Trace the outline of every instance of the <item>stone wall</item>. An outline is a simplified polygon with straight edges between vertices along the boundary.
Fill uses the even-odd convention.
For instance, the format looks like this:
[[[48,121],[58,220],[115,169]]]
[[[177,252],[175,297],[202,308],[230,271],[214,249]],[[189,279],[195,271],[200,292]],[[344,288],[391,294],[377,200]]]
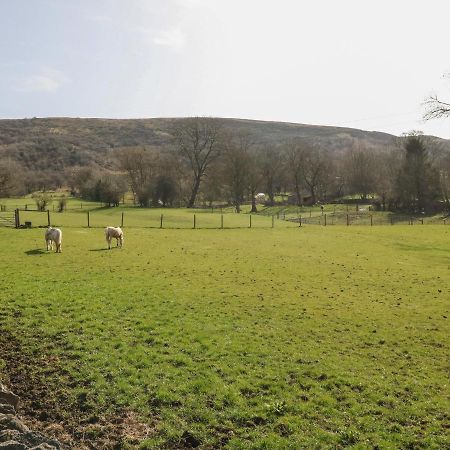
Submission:
[[[17,409],[20,398],[0,383],[0,450],[62,450],[61,444],[58,441],[48,438],[37,432],[32,431],[17,417]]]

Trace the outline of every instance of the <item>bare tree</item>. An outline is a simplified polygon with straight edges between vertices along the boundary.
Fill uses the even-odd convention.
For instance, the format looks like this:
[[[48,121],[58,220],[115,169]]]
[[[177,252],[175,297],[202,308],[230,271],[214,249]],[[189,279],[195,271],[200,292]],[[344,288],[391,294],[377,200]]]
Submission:
[[[299,138],[289,140],[285,144],[285,155],[286,171],[296,196],[298,206],[302,206],[303,200],[301,189],[303,182],[302,173],[303,175],[304,154],[310,145],[305,139]]]
[[[194,206],[199,190],[202,179],[206,175],[209,165],[220,155],[222,130],[219,123],[216,119],[203,117],[193,117],[175,121],[172,128],[172,132],[178,152],[188,160],[192,173],[192,182],[191,191],[187,206],[190,208]]]
[[[361,199],[365,200],[369,194],[374,192],[375,184],[375,158],[371,152],[359,142],[355,142],[353,146],[346,153],[344,157],[344,164],[347,182],[349,189],[352,194],[357,194],[361,196]]]
[[[327,177],[327,173],[329,166],[325,153],[321,150],[311,146],[303,152],[303,170],[302,168],[303,179],[310,192],[311,200],[314,205],[317,201],[317,198],[319,191],[324,191],[325,185],[325,181]]]
[[[375,171],[377,175],[375,183],[375,191],[379,196],[381,209],[384,211],[394,209],[396,208],[398,203],[396,187],[398,174],[402,163],[402,154],[401,149],[394,147],[388,147],[386,151],[378,153],[375,158]]]
[[[265,185],[265,188],[269,197],[269,201],[272,206],[275,204],[275,190],[278,179],[282,166],[282,162],[281,153],[276,149],[271,148],[267,146],[261,150],[261,166],[263,181]]]
[[[437,95],[432,95],[425,100],[424,105],[426,110],[423,116],[424,119],[427,120],[450,117],[450,103],[442,100],[437,97]],[[445,74],[444,77],[450,79],[450,74]]]
[[[120,168],[126,172],[135,201],[141,206],[148,206],[151,198],[154,192],[154,184],[156,180],[159,155],[154,151],[144,148],[127,148],[118,153],[118,157]]]
[[[23,190],[23,184],[21,176],[22,171],[18,163],[14,161],[8,160],[2,160],[0,163],[0,197],[7,197],[21,193]]]
[[[244,196],[247,189],[248,183],[249,169],[251,162],[249,154],[251,143],[248,133],[241,133],[236,136],[228,134],[223,147],[224,181],[233,204],[238,214],[241,210],[241,205],[244,200]]]
[[[251,208],[251,213],[257,213],[256,196],[261,186],[263,181],[262,160],[261,154],[253,147],[248,153],[248,164],[247,183],[247,187],[251,200],[252,207]]]

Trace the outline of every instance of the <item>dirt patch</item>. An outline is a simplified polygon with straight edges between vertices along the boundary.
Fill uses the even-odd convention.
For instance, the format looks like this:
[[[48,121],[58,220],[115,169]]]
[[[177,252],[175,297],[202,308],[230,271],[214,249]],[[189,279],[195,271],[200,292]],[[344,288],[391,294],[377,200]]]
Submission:
[[[0,379],[12,389],[20,398],[18,414],[26,425],[58,440],[67,448],[86,449],[119,449],[132,446],[154,433],[155,423],[142,423],[134,412],[123,408],[113,408],[113,413],[105,414],[91,406],[97,404],[94,394],[89,393],[89,408],[81,395],[74,399],[70,394],[73,389],[84,386],[69,375],[60,359],[40,349],[31,351],[23,347],[13,332],[6,329],[0,317],[0,362],[3,361],[3,369],[0,365]]]

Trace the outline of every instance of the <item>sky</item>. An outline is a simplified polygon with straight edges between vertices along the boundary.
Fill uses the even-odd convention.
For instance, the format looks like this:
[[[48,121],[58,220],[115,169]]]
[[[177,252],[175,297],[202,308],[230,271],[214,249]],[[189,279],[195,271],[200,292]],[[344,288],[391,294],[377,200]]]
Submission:
[[[145,0],[0,0],[0,118],[51,117],[84,117],[129,118],[200,116],[228,117],[350,127],[399,134],[413,130],[450,139],[450,118],[423,122],[424,100],[433,93],[450,102],[450,78],[443,75],[450,73],[448,21],[450,14],[450,0]]]

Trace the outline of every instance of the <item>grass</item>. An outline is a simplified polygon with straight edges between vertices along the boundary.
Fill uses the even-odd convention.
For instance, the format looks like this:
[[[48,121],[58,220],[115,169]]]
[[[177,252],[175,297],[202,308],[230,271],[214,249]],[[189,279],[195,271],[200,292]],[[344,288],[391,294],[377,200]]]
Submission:
[[[96,204],[86,202],[82,208],[70,208],[66,211],[61,213],[50,211],[50,218],[52,226],[71,227],[88,227],[88,211],[90,227],[96,228],[112,225],[121,225],[123,213],[124,227],[131,227],[161,228],[161,214],[163,218],[163,228],[176,228],[193,229],[195,216],[195,228],[205,228],[216,229],[222,227],[222,214],[223,216],[223,228],[249,228],[251,223],[252,228],[272,228],[272,217],[264,215],[251,215],[245,212],[238,214],[232,213],[232,209],[217,209],[214,213],[209,209],[157,208],[139,208],[129,205],[111,208],[105,207],[100,207]],[[47,226],[47,212],[39,212],[35,210],[24,211],[20,210],[20,221],[23,225],[27,221],[32,222],[33,227]],[[298,224],[281,220],[276,220],[276,227],[298,227]]]
[[[43,252],[43,230],[0,229],[2,245],[0,307],[0,323],[3,339],[0,343],[0,377],[13,385],[25,399],[25,411],[43,424],[60,421],[78,449],[88,440],[101,448],[114,441],[118,448],[224,448],[235,449],[361,448],[448,448],[448,322],[450,290],[450,228],[440,226],[398,227],[321,227],[213,230],[125,228],[125,248],[106,251],[102,230],[66,226],[62,254]],[[32,391],[39,401],[20,391],[26,378],[46,388]],[[111,426],[119,415],[127,418],[121,434],[114,437]],[[8,343],[13,342],[27,360],[20,365]]]

